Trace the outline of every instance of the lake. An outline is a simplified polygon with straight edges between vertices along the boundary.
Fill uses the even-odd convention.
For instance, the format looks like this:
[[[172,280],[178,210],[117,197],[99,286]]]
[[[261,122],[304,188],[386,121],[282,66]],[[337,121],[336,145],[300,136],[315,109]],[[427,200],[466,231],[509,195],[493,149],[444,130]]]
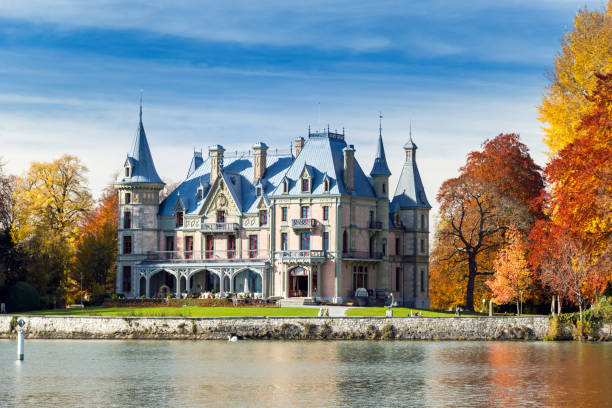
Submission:
[[[93,406],[155,406],[294,407],[497,406],[612,406],[612,343],[473,342],[259,341],[223,342],[211,341],[61,340],[25,340],[25,362],[16,362],[16,340],[0,340],[0,406],[57,406],[70,407]]]

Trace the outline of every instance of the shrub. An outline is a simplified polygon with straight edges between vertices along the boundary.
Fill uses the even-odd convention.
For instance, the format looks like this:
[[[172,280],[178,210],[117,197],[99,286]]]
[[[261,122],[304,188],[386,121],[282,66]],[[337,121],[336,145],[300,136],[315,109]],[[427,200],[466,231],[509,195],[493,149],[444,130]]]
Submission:
[[[396,335],[394,326],[390,324],[387,324],[381,328],[381,338],[384,340],[390,340],[394,339]]]
[[[38,293],[32,286],[25,282],[17,282],[17,283],[7,288],[8,287],[3,288],[2,296],[5,300],[6,306],[6,311],[9,313],[13,313],[32,310],[36,310],[40,308],[40,298]]]

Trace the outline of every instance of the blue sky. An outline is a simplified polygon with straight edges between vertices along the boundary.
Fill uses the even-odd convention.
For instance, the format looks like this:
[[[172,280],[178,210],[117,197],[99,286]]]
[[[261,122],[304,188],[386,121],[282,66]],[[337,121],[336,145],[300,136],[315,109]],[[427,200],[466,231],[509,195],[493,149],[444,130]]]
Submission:
[[[540,165],[546,163],[537,111],[564,30],[571,29],[573,17],[581,6],[603,9],[602,1],[482,1],[460,2],[261,1],[205,2],[178,0],[172,2],[124,1],[33,0],[20,2],[0,1],[0,155],[10,173],[22,174],[32,160],[49,161],[65,153],[78,155],[90,169],[89,180],[96,196],[121,166],[136,129],[139,93],[144,90],[144,122],[157,169],[164,180],[175,181],[185,177],[193,149],[219,143],[229,150],[245,150],[261,139],[273,148],[288,148],[290,141],[317,127],[345,128],[348,142],[356,145],[358,160],[368,171],[372,166],[379,111],[383,113],[383,134],[394,186],[403,162],[402,146],[408,138],[409,122],[419,149],[417,158],[429,199],[433,203],[441,182],[455,175],[469,151],[477,149],[484,140],[503,132],[519,132]]]

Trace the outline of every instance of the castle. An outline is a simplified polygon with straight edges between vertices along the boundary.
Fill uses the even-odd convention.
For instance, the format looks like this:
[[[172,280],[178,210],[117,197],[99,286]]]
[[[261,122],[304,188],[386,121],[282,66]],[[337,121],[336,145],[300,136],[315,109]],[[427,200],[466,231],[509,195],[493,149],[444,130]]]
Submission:
[[[390,199],[389,171],[380,128],[376,157],[368,178],[356,160],[354,146],[346,143],[344,133],[326,131],[307,134],[306,138],[298,137],[289,152],[279,152],[258,141],[249,152],[227,152],[222,145],[209,146],[207,158],[195,150],[184,181],[160,203],[159,198],[164,185],[155,168],[143,125],[141,105],[139,124],[131,151],[124,162],[124,168],[114,186],[119,195],[119,212],[117,278],[116,291],[128,297],[155,297],[168,290],[179,296],[188,293],[215,292],[247,293],[255,297],[301,298],[305,301],[328,301],[338,303],[353,299],[357,288],[365,288],[371,301],[379,300],[392,293],[400,305],[428,308],[428,242],[430,209],[415,160],[417,147],[411,139],[404,145],[405,161],[395,192]]]

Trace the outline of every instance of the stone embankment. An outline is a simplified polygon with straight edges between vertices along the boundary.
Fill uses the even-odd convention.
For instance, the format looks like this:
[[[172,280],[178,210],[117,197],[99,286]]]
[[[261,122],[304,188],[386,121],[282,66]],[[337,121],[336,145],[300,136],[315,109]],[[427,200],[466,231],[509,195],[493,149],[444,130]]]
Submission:
[[[492,340],[513,339],[540,340],[547,334],[549,327],[549,317],[417,317],[412,318],[348,317],[334,318],[312,317],[300,318],[278,317],[219,318],[125,317],[45,316],[22,316],[26,338],[77,339],[179,339],[225,340],[231,334],[247,339],[290,339],[317,340],[321,339],[422,340]],[[0,316],[0,339],[15,336],[14,321],[11,316]]]

